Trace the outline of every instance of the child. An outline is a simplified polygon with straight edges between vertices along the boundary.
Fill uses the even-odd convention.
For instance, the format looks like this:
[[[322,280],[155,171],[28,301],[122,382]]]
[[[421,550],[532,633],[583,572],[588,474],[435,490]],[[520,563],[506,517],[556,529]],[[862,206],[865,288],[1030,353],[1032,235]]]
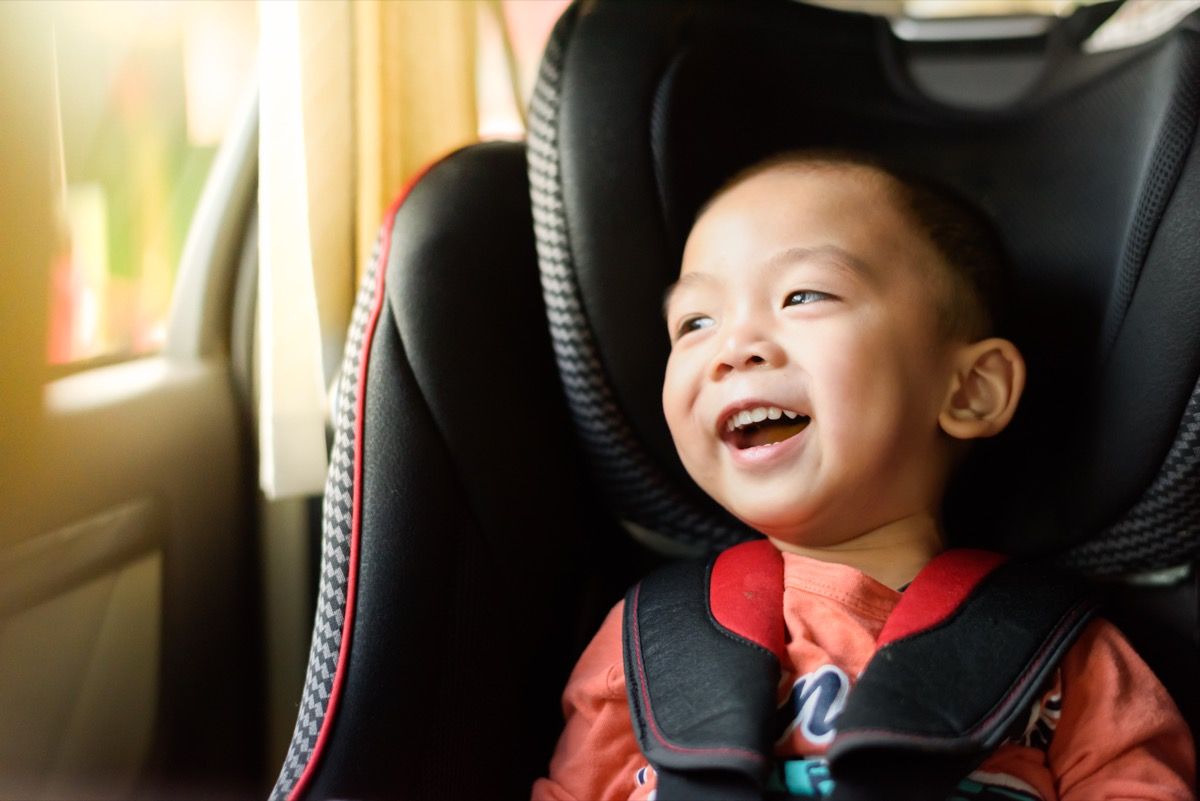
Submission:
[[[806,774],[826,779],[788,787],[793,793],[822,799],[830,787],[820,759],[832,739],[843,700],[876,649],[876,637],[907,583],[944,547],[938,512],[948,478],[969,440],[998,434],[1010,422],[1022,392],[1026,367],[1016,346],[993,335],[1000,250],[979,215],[946,195],[856,158],[825,153],[792,153],[757,165],[737,176],[703,208],[686,244],[680,279],[670,290],[664,310],[672,346],[663,387],[663,409],[681,459],[696,483],[735,515],[768,537],[784,558],[784,616],[788,637],[780,702],[789,719],[778,733],[777,758],[805,762]],[[1095,620],[1067,653],[1021,740],[1005,742],[960,788],[964,795],[1013,799],[1191,799],[1194,780],[1192,737],[1165,690],[1113,626]],[[627,706],[618,604],[580,659],[563,694],[567,723],[546,777],[533,785],[534,799],[643,799],[653,797],[657,777],[638,749]]]

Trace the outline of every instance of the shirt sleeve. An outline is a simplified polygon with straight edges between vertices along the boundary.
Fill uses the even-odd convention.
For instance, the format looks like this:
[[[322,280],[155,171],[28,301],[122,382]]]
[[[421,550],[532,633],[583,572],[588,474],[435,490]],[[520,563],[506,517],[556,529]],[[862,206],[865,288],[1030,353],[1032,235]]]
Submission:
[[[563,694],[563,707],[566,724],[551,761],[549,776],[535,782],[531,791],[533,801],[605,801],[609,799],[646,798],[653,789],[655,777],[640,751],[633,730],[626,697],[621,644],[623,603],[619,603],[610,613],[574,668]]]
[[[1188,801],[1195,799],[1195,756],[1191,733],[1165,688],[1114,626],[1101,619],[1090,624],[1062,662],[1063,708],[1047,756],[1062,801]]]

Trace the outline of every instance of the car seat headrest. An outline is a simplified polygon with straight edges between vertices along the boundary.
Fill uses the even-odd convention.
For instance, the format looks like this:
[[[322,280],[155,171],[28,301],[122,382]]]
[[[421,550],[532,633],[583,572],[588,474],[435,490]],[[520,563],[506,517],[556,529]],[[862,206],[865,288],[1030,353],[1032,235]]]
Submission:
[[[1066,559],[1097,573],[1164,567],[1194,557],[1200,512],[1195,502],[1156,512],[1169,498],[1200,497],[1200,403],[1196,393],[1200,364],[1200,214],[1200,164],[1195,139],[1200,100],[1200,34],[1196,14],[1165,38],[1128,50],[1084,55],[1077,46],[1095,24],[1082,17],[1065,19],[1039,80],[1013,104],[980,110],[948,106],[925,95],[907,67],[911,51],[897,41],[885,20],[780,1],[757,4],[752,14],[736,3],[592,3],[571,8],[557,26],[543,62],[531,109],[528,154],[539,263],[554,345],[566,392],[584,448],[617,516],[687,549],[719,547],[753,535],[693,486],[674,452],[660,409],[661,381],[669,345],[661,317],[662,292],[675,277],[692,216],[710,193],[737,170],[774,152],[805,146],[833,146],[870,152],[903,169],[938,180],[974,199],[995,219],[1015,262],[1014,326],[1007,333],[1027,354],[1031,378],[1018,418],[1005,436],[977,447],[952,488],[945,511],[953,540],[1020,553],[1069,553]]]

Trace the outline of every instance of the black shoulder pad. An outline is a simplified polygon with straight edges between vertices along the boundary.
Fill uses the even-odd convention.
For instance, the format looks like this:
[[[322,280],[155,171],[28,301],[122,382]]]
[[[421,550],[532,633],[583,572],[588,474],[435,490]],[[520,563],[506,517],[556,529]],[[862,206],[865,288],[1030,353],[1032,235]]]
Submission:
[[[768,768],[772,745],[771,727],[780,673],[779,660],[770,649],[728,629],[715,620],[708,602],[713,567],[719,556],[705,561],[690,561],[668,565],[633,587],[626,596],[623,638],[625,673],[635,734],[647,759],[658,768],[673,770],[734,771],[744,775],[757,787]]]
[[[1043,565],[1008,561],[987,573],[952,611],[927,628],[906,627],[904,635],[883,645],[872,659],[850,695],[838,723],[838,733],[827,755],[838,787],[834,798],[942,798],[1003,740],[1029,708],[1066,651],[1095,612],[1095,603],[1084,581]],[[922,595],[915,580],[901,605]],[[912,787],[912,794],[895,794],[896,787]]]

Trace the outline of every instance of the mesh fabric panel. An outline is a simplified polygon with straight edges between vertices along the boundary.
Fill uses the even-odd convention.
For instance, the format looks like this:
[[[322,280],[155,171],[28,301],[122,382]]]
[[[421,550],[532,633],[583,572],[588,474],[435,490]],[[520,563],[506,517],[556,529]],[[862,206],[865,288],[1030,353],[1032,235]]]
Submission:
[[[1138,202],[1138,211],[1128,238],[1106,317],[1105,329],[1102,334],[1102,353],[1108,353],[1119,333],[1156,231],[1181,174],[1196,133],[1197,120],[1200,115],[1200,51],[1194,48],[1188,52],[1162,126],[1162,130],[1151,157],[1151,171],[1142,187]]]
[[[1151,571],[1194,561],[1200,551],[1200,382],[1191,395],[1176,436],[1159,473],[1138,502],[1117,522],[1095,538],[1069,551],[1064,558],[1065,564],[1092,575],[1102,576]]]

